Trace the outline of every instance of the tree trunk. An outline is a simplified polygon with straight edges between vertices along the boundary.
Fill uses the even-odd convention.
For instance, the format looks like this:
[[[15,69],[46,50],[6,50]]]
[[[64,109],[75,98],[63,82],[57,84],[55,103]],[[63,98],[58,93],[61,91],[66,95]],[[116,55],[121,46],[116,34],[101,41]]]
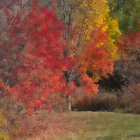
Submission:
[[[71,96],[68,96],[68,111],[71,111]]]

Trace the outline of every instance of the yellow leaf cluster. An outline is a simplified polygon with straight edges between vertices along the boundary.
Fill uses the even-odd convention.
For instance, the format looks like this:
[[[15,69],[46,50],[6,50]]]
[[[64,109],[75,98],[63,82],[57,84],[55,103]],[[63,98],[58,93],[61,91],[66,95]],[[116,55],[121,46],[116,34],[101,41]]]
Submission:
[[[0,133],[0,140],[10,140],[10,139],[6,134],[2,133]]]
[[[107,51],[110,51],[110,57],[115,60],[116,60],[120,57],[119,56],[117,53],[118,48],[116,44],[115,44],[119,39],[119,38],[121,35],[121,31],[119,29],[118,21],[109,16],[109,14],[107,14],[105,19],[104,21],[104,25],[105,25],[103,29],[102,30],[102,31],[106,31],[109,35],[108,42],[106,48]]]
[[[70,25],[68,34],[68,41],[67,43],[69,47],[69,51],[71,56],[76,56],[84,50],[84,46],[91,43],[96,37],[96,36],[98,29],[102,28],[101,32],[107,32],[109,36],[107,39],[109,43],[105,44],[103,42],[99,42],[99,44],[97,44],[97,47],[101,47],[105,45],[106,45],[106,51],[108,51],[110,55],[111,58],[115,60],[118,59],[116,42],[118,41],[120,36],[121,36],[121,33],[119,29],[118,22],[117,20],[112,18],[109,14],[110,11],[109,8],[108,0],[72,0],[71,2],[70,0],[68,4],[66,1],[66,5],[62,8],[61,9],[70,9],[66,12],[64,13],[69,13],[67,18],[66,19],[66,15],[64,16],[66,21],[66,25]],[[74,10],[71,10],[70,12],[71,7],[74,7]],[[67,22],[68,17],[70,18]],[[68,22],[69,20],[70,22],[70,23]]]
[[[79,25],[76,28],[77,33],[75,33],[77,36],[78,37],[80,31],[80,37],[82,44],[90,41],[91,39],[91,34],[94,28],[99,28],[104,22],[105,17],[108,12],[109,12],[109,8],[108,4],[106,0],[79,0],[76,2],[80,4],[76,6],[76,11],[77,12],[73,13],[73,17],[72,17],[77,24],[75,25]]]
[[[120,29],[119,31],[118,21],[109,16],[109,8],[108,1],[106,0],[77,0],[75,1],[76,7],[75,12],[72,13],[72,17],[71,17],[73,22],[72,23],[70,33],[70,46],[72,46],[71,51],[71,55],[73,56],[78,50],[78,54],[81,49],[80,47],[84,46],[88,43],[89,43],[94,39],[92,35],[92,34],[96,34],[96,32],[93,33],[94,30],[99,28],[102,27],[102,32],[107,32],[109,35],[108,42],[106,48],[106,50],[110,53],[110,57],[115,60],[118,59],[117,51],[117,47],[115,44],[118,40],[121,34]],[[104,45],[103,42],[101,42],[96,46],[99,47]]]
[[[7,121],[4,116],[3,113],[2,109],[0,109],[0,127],[1,127],[7,123]],[[2,132],[0,132],[0,140],[10,140],[8,135]]]
[[[1,126],[6,123],[6,120],[4,116],[3,117],[3,113],[1,109],[0,110],[0,126]]]

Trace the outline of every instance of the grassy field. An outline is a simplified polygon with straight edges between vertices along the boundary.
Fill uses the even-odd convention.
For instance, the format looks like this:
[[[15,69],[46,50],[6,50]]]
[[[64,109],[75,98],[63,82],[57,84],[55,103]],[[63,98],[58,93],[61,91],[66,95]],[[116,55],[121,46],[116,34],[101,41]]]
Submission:
[[[140,117],[139,115],[129,114],[112,113],[106,112],[68,112],[66,113],[61,113],[57,114],[57,118],[59,118],[59,116],[63,116],[65,121],[67,122],[66,124],[70,129],[70,131],[68,132],[63,132],[62,130],[62,136],[54,136],[56,135],[51,136],[45,135],[40,137],[37,137],[33,139],[36,140],[140,140]],[[43,136],[43,139],[41,138]]]

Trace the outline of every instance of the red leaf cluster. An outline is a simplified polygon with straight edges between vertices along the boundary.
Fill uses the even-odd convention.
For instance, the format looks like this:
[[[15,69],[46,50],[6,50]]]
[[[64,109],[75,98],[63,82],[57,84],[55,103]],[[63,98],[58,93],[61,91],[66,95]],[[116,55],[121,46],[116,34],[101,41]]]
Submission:
[[[72,58],[65,58],[63,54],[65,43],[62,39],[62,32],[64,28],[61,24],[61,22],[56,19],[56,13],[52,10],[48,10],[43,7],[32,7],[31,11],[25,16],[21,19],[19,14],[13,18],[17,19],[14,24],[7,31],[7,36],[9,40],[13,41],[13,37],[17,36],[21,37],[22,35],[23,41],[20,37],[16,42],[12,43],[12,50],[15,45],[22,45],[19,43],[24,43],[24,47],[23,51],[16,53],[20,63],[20,65],[15,71],[13,75],[18,78],[18,84],[14,86],[10,91],[14,91],[10,94],[16,96],[25,106],[29,108],[28,112],[31,116],[32,112],[32,108],[38,108],[42,109],[45,103],[46,104],[45,108],[48,108],[49,111],[51,107],[47,101],[47,100],[51,94],[59,92],[64,92],[66,88],[66,82],[63,70],[71,69],[72,67],[71,62]],[[13,19],[12,15],[6,10],[5,12],[7,16],[8,26],[9,27]],[[26,30],[23,30],[23,26],[24,28]]]

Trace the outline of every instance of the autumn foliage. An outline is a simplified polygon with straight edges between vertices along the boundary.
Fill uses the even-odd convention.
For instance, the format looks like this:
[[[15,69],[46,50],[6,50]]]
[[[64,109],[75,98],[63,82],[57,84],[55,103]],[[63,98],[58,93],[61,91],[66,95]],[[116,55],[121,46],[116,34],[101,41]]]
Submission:
[[[128,0],[0,0],[0,14],[1,18],[0,23],[0,139],[26,139],[33,136],[33,140],[40,133],[40,137],[44,139],[48,136],[65,134],[72,131],[66,122],[63,115],[48,115],[48,113],[53,114],[57,114],[56,112],[76,110],[105,111],[113,111],[117,108],[126,110],[125,112],[139,113],[140,98],[139,94],[140,80],[140,74],[139,70],[140,66],[140,46],[139,15],[139,10],[138,0],[133,0],[133,3]]]
[[[34,109],[46,109],[51,110],[52,106],[49,101],[50,95],[57,94],[63,97],[71,96],[74,93],[81,91],[87,95],[91,95],[97,93],[98,89],[98,85],[95,83],[102,77],[107,77],[108,73],[112,74],[113,70],[113,60],[115,57],[117,49],[116,43],[120,33],[118,27],[117,21],[109,17],[109,8],[106,0],[100,5],[101,1],[98,1],[98,5],[94,4],[97,2],[92,1],[91,5],[92,11],[90,11],[90,7],[85,2],[79,1],[82,3],[76,9],[79,19],[75,19],[75,13],[72,13],[73,22],[69,28],[69,37],[65,38],[65,32],[68,32],[66,24],[64,27],[61,21],[57,19],[56,11],[52,9],[50,10],[40,6],[34,1],[32,6],[28,12],[24,12],[21,10],[16,13],[9,11],[6,7],[4,10],[7,19],[6,34],[6,38],[0,42],[0,49],[6,56],[2,59],[3,64],[10,63],[14,64],[14,68],[9,72],[9,78],[15,82],[4,83],[7,89],[7,91],[11,96],[16,98],[24,107],[28,108],[28,113],[31,115]],[[99,13],[98,8],[99,4],[103,10]],[[111,30],[111,26],[115,27],[116,30]],[[79,83],[79,86],[76,85],[75,80]],[[87,9],[86,14],[85,16],[83,12]],[[95,12],[97,17],[93,17]],[[71,74],[64,75],[69,72]],[[53,1],[53,6],[56,6]],[[3,73],[6,73],[3,68]],[[6,79],[4,76],[3,80]],[[96,20],[91,20],[91,18]],[[70,44],[76,42],[75,44]],[[81,9],[85,10],[81,11]]]
[[[56,18],[56,13],[52,10],[50,11],[41,7],[36,7],[38,8],[33,7],[26,17],[25,15],[24,20],[19,20],[16,24],[20,27],[24,27],[26,32],[28,34],[29,38],[25,41],[26,36],[23,36],[23,40],[25,40],[24,47],[22,52],[18,52],[17,54],[20,64],[13,73],[13,77],[17,76],[18,84],[14,86],[11,90],[11,95],[15,96],[25,105],[30,109],[28,110],[29,114],[33,113],[31,108],[43,108],[43,109],[52,107],[49,103],[44,103],[49,96],[54,93],[59,92],[64,92],[66,87],[66,83],[63,71],[69,69],[71,64],[67,60],[64,56],[63,53],[65,43],[62,40],[62,33],[63,27],[60,22]],[[18,32],[18,36],[25,35],[17,29],[12,29],[10,33],[16,34],[13,32]],[[7,10],[7,16],[10,16],[10,12],[9,14]],[[14,17],[18,19],[18,16]],[[19,43],[15,42],[17,44]]]

